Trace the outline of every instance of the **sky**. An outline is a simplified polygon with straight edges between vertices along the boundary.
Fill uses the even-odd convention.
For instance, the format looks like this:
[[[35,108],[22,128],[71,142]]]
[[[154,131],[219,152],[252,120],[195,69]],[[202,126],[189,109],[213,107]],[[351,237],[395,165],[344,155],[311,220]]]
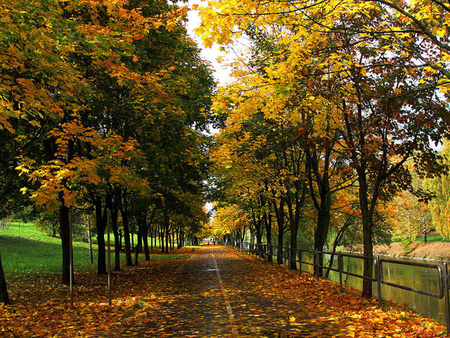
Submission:
[[[230,81],[229,72],[224,65],[219,64],[216,59],[220,56],[225,56],[225,54],[219,50],[218,46],[216,44],[211,48],[207,48],[201,43],[201,39],[194,33],[194,29],[200,25],[201,20],[198,15],[198,11],[190,10],[188,14],[188,18],[187,29],[190,35],[197,43],[197,44],[201,50],[201,55],[204,60],[210,61],[214,70],[214,76],[218,81],[221,86]],[[207,2],[199,0],[189,0],[189,6],[192,6],[192,4],[197,4],[200,6],[205,6]]]
[[[214,76],[218,82],[219,85],[224,85],[228,82],[230,82],[229,72],[225,66],[218,63],[216,59],[220,56],[224,56],[224,53],[220,51],[217,45],[215,45],[211,48],[207,48],[201,43],[201,39],[194,33],[195,28],[199,26],[201,22],[201,20],[198,15],[198,12],[192,10],[188,12],[188,16],[187,29],[190,36],[194,39],[201,50],[201,57],[207,61],[211,62],[214,72]],[[206,3],[206,1],[196,0],[189,0],[189,6],[195,3],[203,7]],[[206,210],[212,212],[211,219],[214,215],[212,203],[208,202],[205,206]]]

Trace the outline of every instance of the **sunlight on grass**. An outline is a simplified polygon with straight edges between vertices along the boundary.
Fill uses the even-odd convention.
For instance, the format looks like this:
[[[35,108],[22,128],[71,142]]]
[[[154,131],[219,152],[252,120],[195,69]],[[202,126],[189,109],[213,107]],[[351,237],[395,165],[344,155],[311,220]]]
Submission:
[[[62,267],[62,256],[61,239],[46,236],[36,229],[32,223],[11,222],[7,229],[0,228],[0,252],[2,259],[2,263],[6,274],[28,272],[60,272]],[[96,264],[91,264],[89,260],[89,251],[87,243],[79,242],[73,242],[74,258],[74,266],[75,270],[80,269],[92,270],[96,268]],[[94,247],[94,256],[97,249]],[[93,261],[96,262],[95,256]]]
[[[60,239],[47,236],[41,232],[31,223],[11,222],[7,229],[0,228],[0,251],[3,267],[6,274],[38,273],[60,273],[62,268],[62,247]],[[88,243],[80,242],[73,242],[74,258],[74,266],[75,272],[81,270],[97,270],[97,245],[93,244],[94,263],[90,264]],[[191,256],[187,254],[166,254],[152,253],[149,259],[154,260],[187,259]],[[111,246],[111,259],[114,260],[114,250],[112,241]],[[145,259],[145,255],[140,253],[139,260],[142,261]],[[126,265],[122,258],[122,266]],[[133,254],[133,263],[134,261],[134,252]]]

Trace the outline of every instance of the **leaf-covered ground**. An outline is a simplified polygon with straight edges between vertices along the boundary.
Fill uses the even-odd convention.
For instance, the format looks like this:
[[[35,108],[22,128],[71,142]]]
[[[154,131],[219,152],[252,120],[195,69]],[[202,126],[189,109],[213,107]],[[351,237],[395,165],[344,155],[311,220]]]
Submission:
[[[299,274],[269,263],[254,260],[231,249],[218,246],[203,246],[192,252],[188,249],[182,249],[181,253],[192,253],[191,259],[179,258],[141,262],[139,266],[125,269],[113,274],[113,305],[109,308],[106,277],[91,272],[77,273],[74,297],[74,308],[70,309],[68,287],[59,284],[59,276],[45,275],[40,277],[23,275],[9,281],[10,293],[14,304],[0,308],[0,336],[9,337],[222,337],[435,337],[444,334],[444,326],[429,319],[421,317],[401,307],[390,304],[379,310],[375,301],[361,299],[358,292],[347,288],[345,293],[339,293],[339,285],[325,280],[317,281],[307,274]]]

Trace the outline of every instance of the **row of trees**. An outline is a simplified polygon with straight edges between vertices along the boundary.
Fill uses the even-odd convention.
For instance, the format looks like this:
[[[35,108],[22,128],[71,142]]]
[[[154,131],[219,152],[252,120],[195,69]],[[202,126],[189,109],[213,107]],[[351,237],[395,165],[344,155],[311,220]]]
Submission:
[[[138,226],[139,241],[147,238],[149,223],[158,222],[165,234],[196,232],[201,222],[206,220],[204,205],[205,180],[208,167],[207,147],[210,141],[205,132],[209,124],[220,122],[210,114],[210,96],[215,84],[208,65],[200,58],[198,48],[187,35],[184,25],[187,9],[162,0],[144,1],[114,1],[0,0],[0,125],[1,151],[0,196],[3,214],[9,214],[26,204],[30,196],[37,209],[59,214],[59,229],[63,250],[62,283],[69,283],[70,233],[70,213],[75,209],[94,215],[98,246],[98,273],[106,273],[105,234],[109,214],[116,243],[120,244],[119,227],[123,230],[127,265],[131,265],[130,222],[135,221]],[[4,277],[0,276],[1,293],[0,301],[8,302]],[[116,268],[120,268],[120,260],[116,260]]]
[[[271,226],[278,228],[278,243],[282,247],[284,234],[289,233],[294,256],[299,229],[310,234],[316,250],[323,250],[333,220],[340,224],[336,232],[341,233],[357,218],[362,230],[365,261],[364,275],[373,275],[373,242],[387,203],[400,191],[409,190],[424,203],[432,196],[412,184],[412,171],[420,177],[437,175],[445,170],[446,165],[439,158],[437,147],[449,132],[448,90],[449,86],[448,64],[450,48],[447,31],[450,10],[444,2],[423,0],[411,2],[378,0],[370,1],[251,1],[209,1],[208,7],[201,8],[202,24],[198,30],[206,44],[218,43],[225,48],[235,49],[244,40],[250,48],[234,62],[234,82],[221,90],[214,103],[216,112],[227,116],[226,126],[218,136],[214,153],[217,193],[217,200],[224,202],[223,214],[231,213],[234,208],[239,216],[234,220],[251,222],[257,242],[261,243],[263,228],[270,244]],[[372,282],[363,280],[363,296],[372,296]],[[311,220],[316,223],[312,229],[304,226]]]

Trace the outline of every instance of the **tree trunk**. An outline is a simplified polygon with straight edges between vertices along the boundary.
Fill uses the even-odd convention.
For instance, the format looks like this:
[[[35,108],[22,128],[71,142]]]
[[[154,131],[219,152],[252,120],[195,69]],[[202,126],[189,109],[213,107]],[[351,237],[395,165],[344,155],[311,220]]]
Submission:
[[[142,236],[143,230],[142,219],[138,220],[138,225],[137,242],[135,248],[135,265],[138,265],[139,255],[142,245]]]
[[[111,221],[114,239],[114,249],[115,253],[114,268],[115,271],[120,271],[121,269],[120,257],[121,251],[121,238],[118,227],[118,217],[119,207],[118,198],[120,198],[121,197],[116,194],[114,200],[112,204],[111,213]]]
[[[183,229],[180,229],[179,235],[180,237],[180,241],[181,247],[185,246],[186,245],[185,238],[186,240],[185,236],[185,233]]]
[[[171,245],[170,242],[170,234],[169,229],[170,225],[168,221],[166,224],[165,234],[166,240],[165,239],[166,243],[166,248],[165,253],[169,253],[170,245]]]
[[[373,214],[369,208],[368,189],[364,167],[358,170],[359,180],[359,196],[363,227],[363,243],[364,255],[363,274],[366,278],[363,279],[362,296],[368,298],[372,297],[372,281],[368,279],[373,277],[373,244],[372,240],[373,230]]]
[[[8,293],[7,289],[7,285],[5,277],[1,259],[1,254],[0,257],[0,302],[6,305],[8,305],[10,302]]]
[[[150,237],[150,249],[153,250],[154,244],[154,242],[156,242],[156,232],[155,232],[153,227],[150,227],[149,231]],[[156,243],[155,244],[156,247]]]
[[[106,221],[106,217],[103,216],[102,203],[101,198],[97,197],[95,202],[96,218],[97,237],[98,249],[98,274],[107,274],[106,261],[106,248],[105,239]]]
[[[62,244],[62,284],[66,285],[70,285],[70,276],[71,246],[70,225],[69,212],[69,208],[63,203],[59,211],[60,233],[61,240]]]
[[[281,265],[283,264],[283,251],[284,251],[283,247],[284,233],[284,229],[282,228],[281,230],[279,227],[278,232],[278,250],[277,259],[277,263]]]
[[[268,254],[267,258],[268,262],[272,262],[273,260],[272,240],[272,216],[269,210],[265,215],[264,219],[266,232],[267,244]]]
[[[297,184],[295,192],[293,195],[294,203],[289,196],[289,194],[286,200],[288,207],[289,218],[290,224],[290,234],[291,232],[290,241],[290,259],[288,264],[289,268],[293,270],[297,270],[297,252],[298,254],[297,246],[298,248],[297,241],[300,219],[301,208],[303,207],[306,187],[303,183],[303,191],[300,197],[300,186],[301,185]],[[295,202],[295,211],[293,205]]]
[[[162,222],[159,226],[159,240],[161,251],[161,253],[164,253],[164,235],[163,224]]]
[[[379,175],[378,180],[371,189],[373,191],[370,203],[368,195],[369,187],[367,180],[367,155],[365,152],[366,147],[363,129],[363,109],[361,104],[357,104],[357,114],[356,118],[357,128],[357,134],[355,138],[350,121],[349,114],[346,113],[347,109],[345,99],[343,105],[344,118],[347,134],[347,140],[351,148],[350,152],[352,161],[356,169],[359,186],[359,201],[363,227],[363,244],[364,254],[363,275],[365,278],[363,279],[362,296],[368,298],[372,296],[372,281],[369,279],[373,278],[373,245],[372,241],[373,215],[380,187],[382,181]],[[356,87],[358,97],[360,97],[359,87]]]
[[[426,245],[428,241],[427,240],[427,232],[425,219],[424,212],[422,212],[422,218],[423,234],[423,240]]]
[[[127,196],[126,191],[123,191],[122,197],[122,201],[120,210],[121,212],[124,231],[125,250],[126,260],[126,266],[132,266],[133,264],[132,259],[131,244],[130,239],[129,220],[128,209],[127,200]]]
[[[314,248],[316,251],[323,252],[328,235],[331,217],[331,195],[329,173],[330,168],[331,146],[329,145],[321,156],[317,150],[306,148],[307,170],[306,170],[311,198],[318,215],[317,220],[314,239]],[[318,267],[315,266],[315,274],[321,278],[323,275],[323,255],[319,253],[319,258]]]
[[[281,197],[279,203],[279,207],[277,207],[276,200],[274,200],[274,207],[276,215],[278,228],[278,243],[277,262],[279,265],[283,264],[283,251],[284,229],[284,199],[285,198]]]
[[[89,255],[90,263],[93,264],[93,254],[92,237],[90,222],[90,219],[89,214],[87,217],[88,225],[87,224],[88,239]]]
[[[326,279],[328,279],[330,271],[331,268],[332,268],[337,247],[340,243],[343,236],[345,232],[349,227],[352,223],[350,219],[350,217],[348,217],[345,222],[344,224],[339,230],[335,238],[333,245],[332,251],[333,255],[332,254],[330,258],[329,267],[330,269],[327,269],[325,276]]]
[[[320,252],[323,251],[326,241],[328,234],[330,221],[331,217],[330,212],[330,207],[322,207],[318,211],[317,228],[316,226],[315,236],[314,249]],[[319,277],[323,277],[323,268],[318,267],[316,273]],[[318,261],[319,266],[323,266],[323,255],[319,253],[319,263]]]
[[[258,216],[258,218],[253,210],[253,221],[255,229],[256,244],[257,250],[257,254],[260,255],[262,254],[262,223],[263,221],[261,216]]]
[[[149,225],[147,221],[145,221],[145,223],[143,225],[143,244],[144,248],[145,260],[148,261],[150,260],[149,245],[148,241],[149,231]]]

